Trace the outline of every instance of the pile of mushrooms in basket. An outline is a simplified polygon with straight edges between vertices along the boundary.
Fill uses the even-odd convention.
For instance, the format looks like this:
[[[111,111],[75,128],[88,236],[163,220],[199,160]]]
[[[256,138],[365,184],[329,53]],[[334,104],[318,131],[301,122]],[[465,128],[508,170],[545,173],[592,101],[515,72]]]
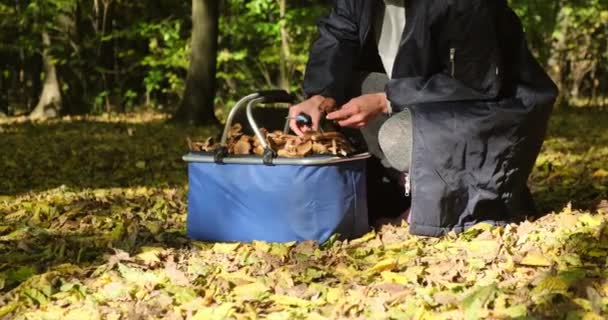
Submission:
[[[353,153],[353,147],[343,134],[335,131],[327,132],[310,132],[301,137],[278,131],[269,132],[262,127],[260,130],[270,146],[276,153],[279,157],[298,158],[314,155],[332,155],[345,157]],[[227,146],[229,154],[236,155],[263,155],[264,150],[259,140],[256,136],[251,136],[243,133],[241,125],[237,123],[232,126],[230,130],[227,142]],[[190,151],[195,152],[212,152],[221,146],[211,137],[201,141],[194,141],[188,139]]]

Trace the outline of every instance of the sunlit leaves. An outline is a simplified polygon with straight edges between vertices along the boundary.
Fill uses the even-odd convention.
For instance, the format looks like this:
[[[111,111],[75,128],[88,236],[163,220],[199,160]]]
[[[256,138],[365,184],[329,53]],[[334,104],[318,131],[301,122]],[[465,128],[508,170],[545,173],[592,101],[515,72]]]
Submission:
[[[603,319],[608,311],[608,211],[599,207],[604,194],[575,193],[571,196],[562,196],[572,190],[589,189],[587,178],[603,181],[597,170],[606,167],[600,142],[604,133],[589,129],[603,115],[594,113],[587,118],[558,114],[531,182],[545,205],[550,204],[559,210],[536,221],[497,227],[482,223],[461,234],[437,239],[410,236],[407,224],[399,227],[388,226],[351,241],[341,241],[334,237],[326,243],[202,243],[184,238],[186,211],[186,169],[180,158],[187,146],[174,143],[189,134],[205,134],[204,130],[161,125],[153,117],[137,119],[101,118],[57,120],[46,125],[4,124],[3,156],[17,165],[1,172],[0,186],[12,186],[0,200],[0,319],[52,318],[121,319],[135,314],[145,318],[244,319],[262,318],[273,319],[505,319],[522,317]],[[580,200],[599,209],[578,210]],[[565,182],[569,178],[584,186]]]

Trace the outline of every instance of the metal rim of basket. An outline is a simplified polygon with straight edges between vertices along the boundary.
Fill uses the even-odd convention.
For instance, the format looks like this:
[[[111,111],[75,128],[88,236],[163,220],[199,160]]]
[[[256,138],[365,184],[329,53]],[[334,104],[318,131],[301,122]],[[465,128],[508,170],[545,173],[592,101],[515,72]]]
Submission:
[[[216,152],[212,154],[206,153],[196,153],[192,152],[182,157],[185,162],[206,163],[241,164],[287,165],[326,165],[343,163],[367,159],[371,157],[368,152],[354,155],[349,157],[329,156],[315,156],[303,158],[287,158],[277,157],[276,153],[270,148],[253,116],[253,109],[257,106],[264,103],[293,103],[296,99],[294,95],[282,90],[270,90],[257,92],[246,96],[238,101],[231,110],[227,118],[220,142],[220,146]],[[243,107],[246,107],[246,112],[248,123],[264,149],[264,153],[262,157],[258,156],[228,156],[227,146],[227,142],[230,130],[235,117]],[[287,119],[283,132],[288,132],[289,128],[289,119]]]

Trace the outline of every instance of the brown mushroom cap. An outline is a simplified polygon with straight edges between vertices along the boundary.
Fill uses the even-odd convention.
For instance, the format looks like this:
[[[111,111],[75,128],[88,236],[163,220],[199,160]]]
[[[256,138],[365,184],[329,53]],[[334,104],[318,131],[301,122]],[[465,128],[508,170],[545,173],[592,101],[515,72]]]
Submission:
[[[264,148],[260,145],[258,145],[253,148],[253,153],[260,156],[264,154]]]
[[[260,129],[270,148],[276,152],[279,156],[284,157],[293,158],[304,157],[315,154],[330,154],[340,156],[347,156],[354,151],[350,143],[342,133],[338,132],[308,132],[303,137],[287,134],[277,130],[269,133],[265,128]],[[230,128],[227,143],[229,153],[237,155],[249,155],[251,154],[262,155],[264,152],[261,141],[255,136],[251,136],[243,134],[241,125],[237,123]],[[207,152],[214,151],[219,145],[211,138],[201,141],[193,141],[188,138],[188,146],[191,151],[202,152]]]
[[[218,146],[215,142],[213,137],[211,137],[207,138],[204,142],[198,141],[192,141],[188,136],[187,140],[189,148],[190,151],[195,152],[210,152],[215,150]]]
[[[318,133],[314,133],[310,135],[310,137],[313,141],[317,141],[328,140],[339,138],[344,138],[343,134],[339,132],[331,131],[333,132]]]
[[[309,155],[312,154],[313,148],[313,142],[310,140],[307,141],[300,144],[296,146],[297,155],[301,157],[304,157]]]
[[[234,149],[233,153],[236,155],[247,155],[251,154],[252,146],[251,142],[249,141],[251,140],[249,136],[243,135],[234,145]]]
[[[314,153],[319,154],[325,154],[329,153],[329,149],[327,145],[322,143],[316,142],[314,142],[312,146],[312,149]]]
[[[281,157],[294,158],[298,158],[298,156],[297,152],[293,151],[289,151],[285,149],[280,149],[277,154]]]
[[[236,123],[230,128],[228,136],[230,138],[238,137],[242,135],[242,126],[240,123]]]

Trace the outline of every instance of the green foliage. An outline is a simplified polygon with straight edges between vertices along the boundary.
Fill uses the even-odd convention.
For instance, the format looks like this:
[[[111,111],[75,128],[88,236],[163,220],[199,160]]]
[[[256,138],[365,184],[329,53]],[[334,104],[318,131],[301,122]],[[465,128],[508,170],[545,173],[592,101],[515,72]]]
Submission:
[[[0,89],[7,94],[12,113],[27,112],[35,103],[41,88],[41,53],[43,48],[40,34],[44,31],[51,35],[50,53],[58,67],[67,113],[119,111],[130,111],[138,105],[168,106],[170,111],[182,98],[189,59],[190,15],[190,1],[178,2],[167,0],[148,2],[120,0],[106,1],[82,0],[25,0],[21,1],[1,1],[0,6]],[[316,20],[328,12],[330,3],[320,0],[286,1],[287,12],[281,16],[278,0],[224,0],[221,6],[218,69],[219,84],[216,103],[219,107],[230,106],[240,97],[254,90],[279,87],[280,66],[284,65],[291,91],[301,94],[301,86],[310,43],[317,37]],[[560,86],[566,102],[577,104],[605,104],[608,78],[608,26],[608,0],[540,1],[510,0],[511,5],[522,19],[533,50]],[[282,28],[286,31],[288,56],[282,54]]]
[[[185,75],[188,67],[188,58],[190,47],[188,41],[183,36],[184,33],[181,21],[174,19],[168,19],[155,24],[143,23],[136,27],[140,37],[150,39],[148,46],[149,54],[145,56],[141,62],[141,66],[148,71],[144,79],[147,95],[158,92],[164,95],[171,95],[180,98],[185,87],[184,84]]]
[[[0,6],[0,41],[0,55],[7,58],[0,62],[1,69],[9,72],[7,81],[0,85],[14,84],[8,88],[12,104],[17,104],[16,112],[27,111],[28,107],[19,104],[32,98],[23,95],[40,89],[40,54],[42,50],[41,33],[46,31],[51,37],[50,55],[57,66],[65,100],[68,105],[67,111],[72,113],[112,111],[128,111],[127,108],[144,102],[155,105],[159,103],[176,103],[181,97],[188,59],[188,37],[190,33],[188,22],[189,10],[188,3],[176,5],[174,1],[164,0],[147,3],[130,1],[54,0],[50,1],[28,0]],[[40,92],[34,92],[31,96],[37,96]],[[20,32],[14,33],[15,28]]]
[[[277,88],[281,55],[281,26],[285,26],[289,35],[289,46],[291,54],[287,62],[292,91],[299,93],[308,54],[308,47],[317,35],[316,20],[328,12],[328,7],[317,1],[287,1],[287,11],[285,17],[281,17],[277,0],[256,0],[252,1],[238,0],[226,1],[220,22],[220,49],[218,61],[218,78],[222,80],[217,103],[231,107],[235,100],[253,91],[260,89]]]
[[[560,87],[562,94],[566,101],[572,104],[604,105],[608,84],[605,80],[608,73],[608,40],[608,7],[608,0],[546,1],[538,1],[510,0],[511,3],[523,21],[532,49],[549,70],[551,75]]]
[[[556,319],[604,319],[608,314],[608,275],[605,268],[608,257],[608,202],[598,204],[601,199],[608,199],[608,136],[604,131],[607,113],[590,109],[556,114],[551,122],[549,136],[530,183],[545,212],[555,209],[562,213],[547,215],[539,220],[495,228],[483,223],[458,236],[451,234],[439,240],[409,236],[407,225],[383,228],[350,242],[333,239],[322,245],[311,243],[202,243],[185,239],[187,165],[179,159],[186,149],[185,138],[212,135],[208,129],[165,125],[165,116],[153,114],[67,118],[34,125],[21,119],[0,120],[1,151],[4,166],[0,174],[0,319],[76,318],[81,319],[125,318],[135,313],[147,318],[242,319],[326,319],[349,318],[380,319]]]
[[[31,0],[0,6],[0,41],[0,53],[4,52],[24,64],[36,62],[42,49],[39,33],[46,31],[52,34],[51,53],[59,67],[66,96],[77,96],[66,101],[77,103],[76,109],[85,107],[84,111],[101,112],[111,110],[121,111],[140,103],[154,105],[163,104],[176,105],[182,95],[189,59],[190,14],[189,1],[176,7],[173,1],[165,0],[149,4],[127,1],[57,0],[49,1]],[[276,0],[228,0],[222,6],[220,46],[217,75],[220,80],[218,104],[229,104],[240,96],[261,88],[277,87],[281,47],[280,26],[286,26],[289,35],[288,42],[291,53],[287,63],[293,91],[298,91],[307,57],[308,45],[316,35],[315,21],[327,10],[321,1],[289,2],[286,16],[281,18]],[[40,70],[26,70],[26,75],[32,79],[18,85],[35,90]],[[7,65],[7,71],[14,84],[20,71]],[[11,88],[14,98],[23,93],[21,88]],[[17,37],[12,36],[15,25],[21,31]]]

